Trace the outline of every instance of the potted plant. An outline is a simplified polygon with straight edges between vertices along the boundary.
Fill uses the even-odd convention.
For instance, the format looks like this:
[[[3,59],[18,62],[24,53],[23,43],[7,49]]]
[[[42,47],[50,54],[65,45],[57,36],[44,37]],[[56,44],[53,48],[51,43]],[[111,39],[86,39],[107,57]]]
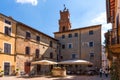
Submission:
[[[15,74],[17,77],[19,70],[19,69],[17,67]]]
[[[4,74],[4,71],[2,69],[0,72],[0,76],[1,78]]]

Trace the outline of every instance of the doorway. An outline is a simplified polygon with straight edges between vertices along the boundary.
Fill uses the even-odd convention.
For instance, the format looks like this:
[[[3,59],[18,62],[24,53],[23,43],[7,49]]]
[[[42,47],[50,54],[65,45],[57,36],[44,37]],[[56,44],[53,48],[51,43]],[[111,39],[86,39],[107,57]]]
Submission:
[[[4,75],[9,75],[10,73],[10,63],[9,62],[5,62],[4,65]]]
[[[40,74],[41,70],[41,65],[37,65],[37,74]]]
[[[30,67],[31,63],[29,62],[25,62],[24,65],[24,69],[25,73],[29,74],[30,72]]]

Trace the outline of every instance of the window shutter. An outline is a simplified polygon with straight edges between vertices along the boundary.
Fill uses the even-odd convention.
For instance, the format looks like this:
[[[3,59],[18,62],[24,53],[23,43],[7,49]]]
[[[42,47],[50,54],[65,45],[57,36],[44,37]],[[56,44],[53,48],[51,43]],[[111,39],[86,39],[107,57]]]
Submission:
[[[7,50],[7,45],[8,44],[4,43],[4,53],[5,53],[9,52]]]
[[[39,58],[39,49],[36,49],[36,58]]]
[[[8,35],[8,27],[5,26],[5,34]]]
[[[8,28],[8,35],[11,35],[11,28]]]
[[[31,34],[28,32],[26,32],[26,39],[30,39],[31,38]]]
[[[38,36],[36,36],[36,40],[39,41],[40,41],[40,37]]]
[[[4,43],[4,53],[11,54],[11,45],[6,43]]]
[[[8,44],[7,43],[8,53],[11,54],[11,46],[12,45]]]
[[[30,53],[30,47],[26,47],[26,51],[25,49],[27,55],[31,54]]]
[[[11,28],[10,28],[6,26],[5,27],[5,34],[7,35],[11,35]]]

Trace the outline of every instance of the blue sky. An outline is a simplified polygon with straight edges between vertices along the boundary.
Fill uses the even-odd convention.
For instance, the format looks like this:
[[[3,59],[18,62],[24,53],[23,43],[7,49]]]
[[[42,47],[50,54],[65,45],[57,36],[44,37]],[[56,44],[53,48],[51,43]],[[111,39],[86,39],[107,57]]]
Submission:
[[[65,4],[68,9],[69,9],[70,15],[70,20],[72,24],[72,29],[77,28],[91,26],[89,25],[103,24],[102,29],[102,42],[104,41],[104,37],[103,36],[104,32],[106,32],[110,27],[111,29],[110,24],[106,24],[106,5],[105,0],[2,0],[0,1],[2,5],[0,5],[0,13],[5,14],[3,15],[11,16],[16,20],[26,24],[34,28],[39,30],[40,31],[53,37],[55,37],[54,36],[53,32],[57,32],[59,28],[58,21],[60,17],[59,12],[59,11],[64,9],[63,5]]]

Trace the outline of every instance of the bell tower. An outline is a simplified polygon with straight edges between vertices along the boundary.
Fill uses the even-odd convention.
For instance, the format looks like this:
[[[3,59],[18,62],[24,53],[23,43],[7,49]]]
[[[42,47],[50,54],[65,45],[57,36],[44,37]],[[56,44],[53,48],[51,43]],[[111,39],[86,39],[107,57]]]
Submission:
[[[62,32],[67,31],[71,29],[71,25],[70,21],[69,17],[70,18],[69,10],[67,9],[66,8],[64,4],[64,10],[62,12],[60,9],[60,14],[59,27],[59,32]]]

